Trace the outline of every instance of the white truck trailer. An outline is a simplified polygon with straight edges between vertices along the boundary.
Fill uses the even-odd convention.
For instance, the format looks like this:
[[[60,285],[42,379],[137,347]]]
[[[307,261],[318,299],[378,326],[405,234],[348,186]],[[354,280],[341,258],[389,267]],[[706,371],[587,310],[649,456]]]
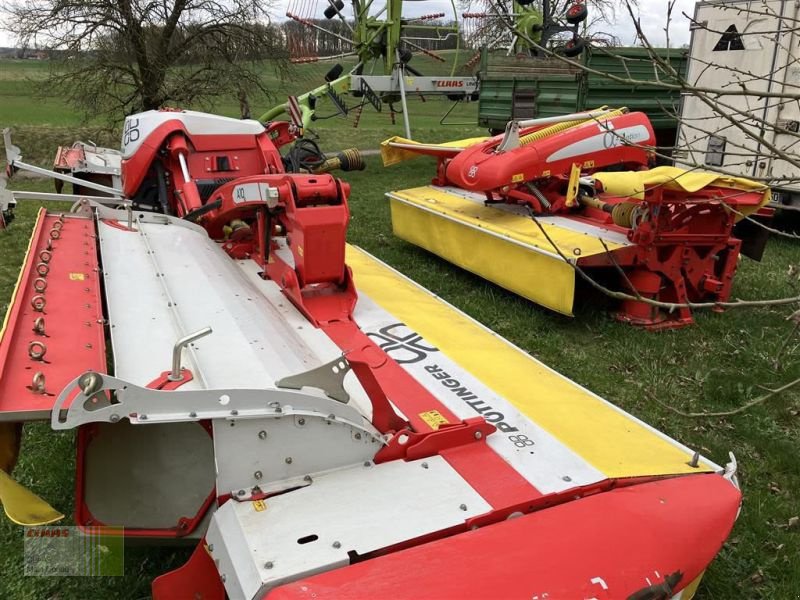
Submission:
[[[675,157],[677,165],[712,169],[763,181],[773,186],[775,203],[800,205],[800,2],[793,0],[732,0],[698,2],[695,7],[687,72],[688,89],[682,93],[681,116],[677,136]],[[721,94],[714,90],[729,92]]]

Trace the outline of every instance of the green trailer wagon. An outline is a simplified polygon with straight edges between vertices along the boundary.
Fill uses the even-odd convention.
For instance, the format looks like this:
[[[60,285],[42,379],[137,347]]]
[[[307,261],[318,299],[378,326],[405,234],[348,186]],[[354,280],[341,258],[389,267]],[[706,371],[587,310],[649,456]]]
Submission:
[[[674,146],[680,100],[679,91],[667,91],[663,87],[625,83],[584,70],[556,58],[542,58],[507,56],[484,50],[481,58],[478,124],[494,131],[503,131],[508,120],[553,116],[595,108],[602,105],[625,106],[632,110],[643,111],[648,115],[656,132],[659,146],[667,148]],[[636,47],[619,47],[615,48],[590,48],[578,60],[590,70],[636,81],[674,81],[665,68],[654,61],[647,49]],[[687,55],[684,49],[662,48],[655,51],[680,74],[685,74]]]

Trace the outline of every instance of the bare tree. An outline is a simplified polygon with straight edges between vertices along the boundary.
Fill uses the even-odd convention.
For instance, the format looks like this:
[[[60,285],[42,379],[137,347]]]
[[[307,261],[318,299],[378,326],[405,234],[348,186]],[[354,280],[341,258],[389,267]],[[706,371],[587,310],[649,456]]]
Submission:
[[[543,47],[551,51],[557,48],[563,51],[565,43],[569,45],[568,54],[579,54],[585,41],[604,46],[617,45],[618,40],[615,35],[601,29],[613,24],[619,6],[617,0],[589,0],[583,3],[577,3],[571,0],[463,0],[459,3],[464,9],[467,42],[472,48],[506,49],[509,54],[529,53],[534,56],[546,56],[546,52],[537,49]],[[584,4],[589,18],[576,24],[572,19],[575,9]]]
[[[239,100],[249,94],[270,92],[262,75],[264,59],[270,59],[270,65],[280,71],[285,68],[287,55],[281,30],[269,23],[268,4],[259,0],[114,0],[9,0],[2,5],[5,28],[23,40],[34,42],[40,47],[58,52],[50,77],[44,84],[50,93],[55,89],[90,116],[103,115],[113,118],[136,111],[154,109],[168,104],[209,106],[223,96]]]

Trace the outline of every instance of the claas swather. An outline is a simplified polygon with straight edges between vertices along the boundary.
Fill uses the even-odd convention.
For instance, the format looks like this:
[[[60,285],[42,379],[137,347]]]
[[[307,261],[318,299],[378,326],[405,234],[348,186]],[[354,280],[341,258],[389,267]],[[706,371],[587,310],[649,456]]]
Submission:
[[[40,211],[0,339],[0,495],[6,514],[19,524],[41,525],[62,519],[61,512],[11,477],[19,447],[20,423],[43,420],[55,431],[76,431],[75,522],[80,528],[112,527],[113,533],[143,542],[195,544],[186,564],[153,580],[154,598],[382,598],[386,597],[625,598],[658,592],[688,600],[733,527],[741,502],[734,459],[722,467],[655,430],[550,369],[365,252],[346,243],[351,186],[323,170],[330,160],[296,143],[288,124],[241,121],[190,111],[153,111],[127,117],[121,150],[93,149],[106,158],[112,185],[95,180],[93,169],[67,163],[51,176],[76,186],[73,212]],[[6,136],[10,170],[39,168],[28,164]],[[14,201],[31,200],[42,193],[11,192]],[[346,152],[337,162],[355,167],[356,156]]]
[[[510,123],[504,135],[431,146],[393,137],[383,144],[384,161],[390,164],[423,153],[439,159],[432,185],[389,193],[395,234],[550,309],[572,315],[577,268],[594,278],[602,271],[616,277],[616,289],[632,297],[619,305],[617,319],[652,329],[679,327],[693,323],[690,303],[728,301],[743,243],[734,227],[741,219],[758,212],[769,214],[770,188],[752,181],[708,172],[683,170],[665,166],[655,167],[655,135],[646,114],[622,109],[601,109],[584,113]],[[748,242],[748,255],[759,260],[765,239],[762,235]],[[672,310],[650,304],[647,300],[679,305]]]

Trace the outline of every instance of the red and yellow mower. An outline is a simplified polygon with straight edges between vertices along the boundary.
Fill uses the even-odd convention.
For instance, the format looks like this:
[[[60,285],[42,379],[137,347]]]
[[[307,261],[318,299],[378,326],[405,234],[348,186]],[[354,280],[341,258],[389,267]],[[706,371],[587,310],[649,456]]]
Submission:
[[[744,249],[733,231],[737,222],[763,208],[770,201],[770,189],[756,182],[710,173],[666,167],[648,168],[654,159],[655,136],[646,114],[608,108],[590,112],[510,123],[504,135],[435,145],[394,138],[383,143],[384,162],[389,165],[422,154],[436,156],[438,163],[432,185],[389,193],[394,234],[535,302],[563,314],[572,315],[577,269],[615,271],[621,275],[618,289],[634,297],[622,303],[617,317],[624,321],[650,328],[678,327],[694,322],[687,303],[728,301],[740,251],[759,260],[766,238],[753,239]],[[683,305],[667,312],[641,298]]]
[[[92,180],[90,169],[67,168],[54,175],[96,195],[74,195],[75,211],[63,214],[41,210],[0,339],[1,500],[10,519],[29,526],[54,521],[62,515],[10,477],[22,422],[46,420],[54,430],[77,431],[76,524],[81,527],[112,526],[129,539],[194,541],[196,549],[185,566],[156,578],[152,587],[154,598],[509,598],[531,599],[689,598],[733,527],[741,502],[733,461],[723,469],[555,372],[361,250],[346,244],[349,185],[323,171],[333,164],[358,166],[355,153],[312,164],[278,152],[294,138],[284,123],[259,124],[187,111],[155,111],[127,117],[121,154],[108,153],[112,186]],[[28,166],[5,136],[11,172]],[[118,167],[122,187],[112,185]]]

